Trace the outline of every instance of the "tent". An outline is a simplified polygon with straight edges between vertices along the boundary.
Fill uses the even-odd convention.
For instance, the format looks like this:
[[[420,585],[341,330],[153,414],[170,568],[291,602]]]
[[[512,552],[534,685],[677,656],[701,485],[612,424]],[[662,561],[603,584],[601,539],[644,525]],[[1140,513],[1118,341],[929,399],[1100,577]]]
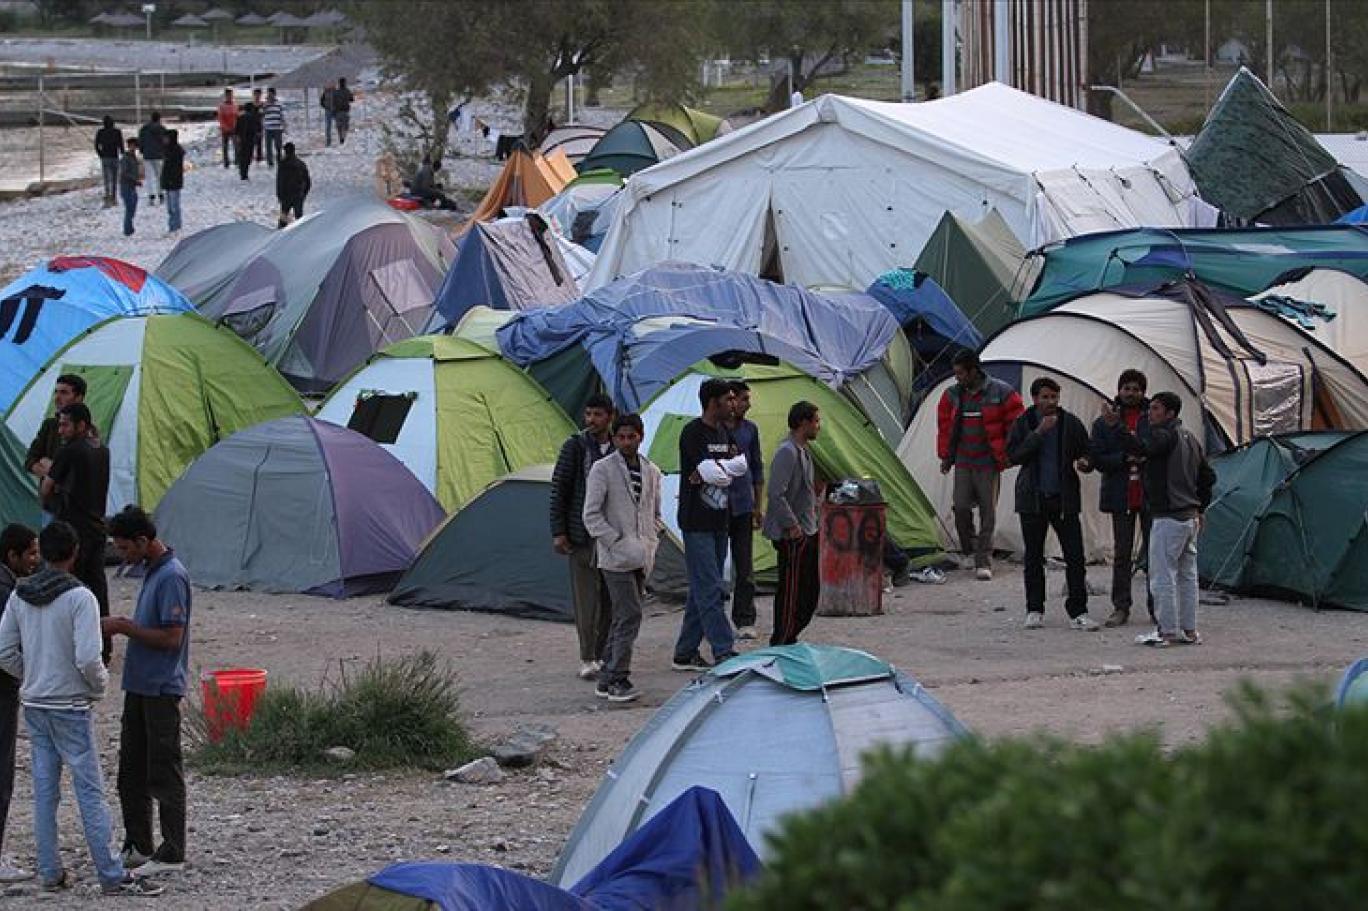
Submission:
[[[1338,162],[1281,104],[1268,88],[1245,67],[1241,67],[1213,106],[1206,121],[1187,149],[1186,159],[1203,198],[1239,222],[1284,225],[1328,223],[1365,202],[1347,181]]]
[[[114,316],[185,312],[193,309],[190,302],[173,288],[138,267],[112,258],[78,256],[53,258],[0,289],[0,416],[10,409],[22,390],[56,352],[90,327]]]
[[[424,220],[396,211],[379,201],[355,199],[305,217],[274,237],[238,267],[234,279],[198,305],[204,316],[227,325],[252,344],[302,392],[322,394],[381,347],[421,333],[432,316],[435,294],[455,250],[443,234]]]
[[[247,221],[230,221],[197,232],[179,241],[156,269],[155,276],[175,288],[197,306],[211,299],[235,279],[242,266],[263,250],[276,236],[276,231],[259,224]]]
[[[648,103],[639,104],[627,114],[625,120],[664,124],[678,131],[695,147],[731,131],[731,127],[723,118],[676,103]]]
[[[776,278],[799,285],[862,288],[889,269],[907,265],[922,250],[946,211],[977,219],[995,207],[1025,247],[1076,234],[1137,225],[1182,226],[1194,224],[1205,212],[1178,151],[1150,137],[994,82],[953,96],[919,104],[890,103],[826,95],[714,140],[632,177],[589,284],[594,288],[662,260],[682,260]]]
[[[687,789],[696,785],[716,790],[763,861],[769,846],[766,839],[787,815],[848,794],[860,781],[860,756],[875,746],[907,747],[920,757],[933,757],[955,739],[968,735],[962,725],[914,679],[871,655],[851,649],[803,643],[757,650],[725,662],[689,684],[662,706],[619,755],[567,841],[549,880],[556,885],[572,884]]]
[[[624,180],[615,172],[607,168],[584,173],[570,182],[555,196],[540,206],[539,211],[550,220],[556,223],[562,235],[591,251],[597,253],[617,210]]]
[[[1361,225],[1368,224],[1368,205],[1363,205],[1339,217],[1336,221],[1337,224],[1342,224]]]
[[[1039,260],[1027,258],[1025,249],[1000,214],[994,208],[976,222],[948,211],[944,214],[916,260],[915,269],[932,277],[983,334],[990,334],[1012,320],[1016,313],[1016,301],[1025,296],[1033,284]]]
[[[176,314],[113,318],[92,327],[55,354],[19,397],[5,420],[17,440],[31,440],[50,411],[53,388],[59,374],[74,373],[84,376],[88,385],[86,403],[111,455],[108,507],[112,514],[133,502],[151,510],[190,463],[217,441],[243,428],[304,410],[298,396],[260,356],[229,331],[217,328],[192,312]]]
[[[437,315],[443,325],[456,323],[471,307],[483,305],[500,310],[522,310],[571,302],[580,296],[579,287],[562,251],[565,242],[540,214],[532,211],[524,216],[477,223],[461,237],[455,258],[436,295]]]
[[[944,375],[950,371],[949,358],[959,349],[975,350],[982,344],[983,336],[938,284],[927,274],[911,269],[895,269],[877,278],[866,290],[866,294],[882,304],[897,318],[917,355],[924,375],[927,371]]]
[[[561,191],[575,176],[575,171],[563,149],[554,150],[547,155],[529,151],[520,145],[511,152],[502,170],[462,230],[467,230],[475,223],[494,219],[500,216],[506,207],[536,208]]]
[[[1212,461],[1219,480],[1198,547],[1199,575],[1211,584],[1252,593],[1271,594],[1322,607],[1368,610],[1368,489],[1362,481],[1368,473],[1368,432],[1347,434],[1305,434],[1259,440]]]
[[[389,602],[400,606],[481,611],[535,619],[574,622],[568,561],[550,548],[546,521],[549,514],[552,465],[533,465],[500,478],[454,512],[431,537],[389,597]],[[661,539],[656,568],[647,586],[658,594],[682,600],[687,590],[681,545],[675,534],[665,533]]]
[[[375,440],[408,467],[448,511],[457,510],[493,481],[524,466],[554,461],[564,440],[577,429],[545,391],[533,380],[493,352],[465,339],[432,335],[416,337],[383,350],[339,384],[317,410],[317,417],[358,431]]]
[[[11,432],[6,424],[0,422],[0,527],[16,522],[37,529],[41,518],[38,504],[37,485],[34,478],[24,468],[26,446]]]
[[[1242,297],[1261,292],[1287,274],[1312,267],[1340,269],[1368,279],[1368,229],[1354,226],[1311,226],[1267,229],[1160,230],[1143,228],[1078,237],[1033,251],[1030,259],[1042,261],[1039,276],[1020,307],[1020,316],[1037,315],[1081,294],[1123,285],[1153,285],[1192,276],[1212,288]]]
[[[549,155],[558,150],[562,151],[569,162],[573,165],[581,161],[606,132],[604,128],[578,124],[569,124],[555,128],[549,132],[540,145],[539,150],[543,155]]]
[[[1287,320],[1289,324],[1304,332],[1363,372],[1368,374],[1368,280],[1334,269],[1315,268],[1288,276],[1287,280],[1251,297],[1251,303],[1266,308]]]
[[[361,434],[299,414],[261,423],[228,436],[197,459],[165,494],[155,512],[161,537],[174,548],[198,586],[272,592],[297,592],[338,597],[386,590],[409,565],[426,535],[441,522],[444,513],[433,497],[402,464]]]
[[[575,167],[582,173],[598,169],[610,169],[625,178],[653,165],[671,159],[694,145],[685,134],[668,124],[627,119],[610,129]]]
[[[1335,695],[1335,703],[1337,707],[1343,707],[1347,705],[1368,705],[1368,659],[1361,658],[1354,662],[1343,674],[1336,688]]]
[[[788,433],[787,412],[795,402],[806,400],[818,406],[822,419],[822,432],[812,449],[816,470],[827,480],[869,477],[877,479],[887,506],[887,534],[894,543],[924,562],[940,551],[932,508],[920,488],[867,418],[846,400],[818,382],[787,365],[772,366],[749,364],[728,372],[705,362],[674,382],[647,405],[642,414],[647,455],[665,474],[661,498],[671,507],[664,509],[664,522],[678,534],[677,519],[673,505],[677,502],[679,487],[678,440],[683,427],[698,414],[698,391],[703,381],[711,375],[743,377],[751,387],[752,408],[747,417],[759,426],[762,454],[768,460]],[[777,579],[776,554],[772,545],[757,532],[754,547],[756,579],[769,585]]]

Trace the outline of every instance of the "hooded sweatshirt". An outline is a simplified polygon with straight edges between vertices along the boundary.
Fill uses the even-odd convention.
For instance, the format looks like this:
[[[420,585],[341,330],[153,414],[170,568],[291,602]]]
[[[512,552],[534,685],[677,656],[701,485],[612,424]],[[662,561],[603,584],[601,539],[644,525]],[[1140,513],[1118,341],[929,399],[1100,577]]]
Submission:
[[[108,676],[100,656],[102,644],[98,605],[94,595],[70,574],[46,568],[19,582],[0,620],[0,668],[22,681],[19,698],[26,707],[53,710],[86,710],[103,695]]]

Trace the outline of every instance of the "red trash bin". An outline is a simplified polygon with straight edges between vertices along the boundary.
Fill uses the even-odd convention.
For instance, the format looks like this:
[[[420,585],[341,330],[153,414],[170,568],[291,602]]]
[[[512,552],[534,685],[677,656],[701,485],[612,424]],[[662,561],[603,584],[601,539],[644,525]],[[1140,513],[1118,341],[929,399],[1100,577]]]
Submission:
[[[868,616],[882,614],[883,560],[886,525],[886,505],[882,503],[862,503],[840,504],[824,501],[821,505],[819,555],[821,590],[816,614],[824,616]]]

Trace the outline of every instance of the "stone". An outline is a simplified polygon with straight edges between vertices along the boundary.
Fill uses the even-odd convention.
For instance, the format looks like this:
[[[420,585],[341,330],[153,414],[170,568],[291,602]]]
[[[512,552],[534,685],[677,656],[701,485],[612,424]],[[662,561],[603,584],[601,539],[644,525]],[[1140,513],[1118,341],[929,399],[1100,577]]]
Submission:
[[[313,828],[312,834],[317,837],[327,836],[331,831],[326,826],[318,825]]]
[[[344,763],[351,762],[355,757],[355,751],[345,746],[334,746],[323,751],[323,755],[328,761],[336,763]]]
[[[544,725],[529,725],[520,728],[504,742],[495,747],[493,755],[499,765],[510,768],[521,768],[535,765],[540,758],[546,747],[557,735],[554,728]]]
[[[445,780],[468,784],[496,784],[504,780],[505,774],[494,757],[490,756],[485,756],[457,768],[444,772]]]

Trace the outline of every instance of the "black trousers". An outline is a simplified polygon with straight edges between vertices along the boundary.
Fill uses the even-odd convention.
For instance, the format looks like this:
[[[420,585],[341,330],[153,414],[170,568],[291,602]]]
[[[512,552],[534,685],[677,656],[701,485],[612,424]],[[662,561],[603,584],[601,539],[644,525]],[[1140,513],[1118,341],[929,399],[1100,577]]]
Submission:
[[[237,146],[236,137],[231,133],[221,133],[222,151],[222,161],[224,169],[230,167],[232,156],[231,151]]]
[[[729,528],[729,544],[733,575],[731,618],[735,627],[755,626],[757,617],[754,601],[755,595],[753,548],[754,537],[753,512],[731,516]]]
[[[818,535],[775,541],[778,561],[778,584],[774,599],[774,627],[770,642],[770,646],[794,644],[815,613],[820,593],[819,552]]]
[[[106,536],[103,531],[96,531],[78,528],[79,552],[72,574],[95,595],[99,608],[99,613],[102,618],[109,616],[108,586],[105,565]],[[112,638],[103,636],[102,655],[105,665],[109,664],[112,654]]]
[[[2,848],[9,809],[13,792],[20,702],[19,681],[0,670],[0,850]]]
[[[184,862],[186,846],[186,791],[181,743],[181,698],[174,696],[147,696],[126,692],[122,717],[117,786],[125,828],[125,846],[132,846],[140,853],[164,862]],[[155,847],[153,829],[153,800],[159,807],[162,844]]]
[[[1062,513],[1058,497],[1041,500],[1039,511],[1034,513],[1020,513],[1019,517],[1024,543],[1024,577],[1028,612],[1043,612],[1046,594],[1044,546],[1048,530],[1053,528],[1059,541],[1066,565],[1067,595],[1065,605],[1068,616],[1073,619],[1087,611],[1086,569],[1080,517],[1078,513]]]
[[[253,160],[254,144],[254,140],[246,139],[239,139],[237,146],[237,164],[240,176],[243,180],[248,178],[250,166]]]
[[[1135,565],[1134,550],[1137,526],[1141,536],[1141,555],[1138,563],[1147,563],[1151,523],[1151,516],[1147,511],[1137,512],[1111,513],[1114,551],[1111,597],[1114,609],[1129,612],[1133,603],[1131,588]],[[1153,597],[1149,590],[1147,573],[1146,591],[1149,616],[1154,619],[1154,606]]]

